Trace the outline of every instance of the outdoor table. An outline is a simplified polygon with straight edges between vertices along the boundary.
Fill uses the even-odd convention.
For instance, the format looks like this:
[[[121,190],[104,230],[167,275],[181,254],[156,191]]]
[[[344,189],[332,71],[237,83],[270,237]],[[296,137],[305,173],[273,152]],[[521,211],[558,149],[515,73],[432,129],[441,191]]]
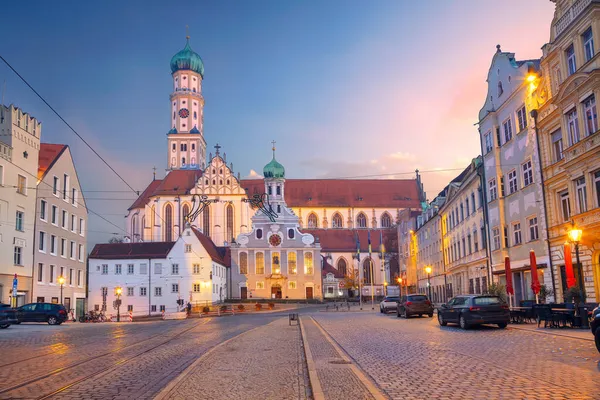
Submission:
[[[523,323],[526,316],[526,312],[524,310],[518,309],[521,307],[516,307],[510,310],[510,315],[512,323]]]
[[[574,318],[575,310],[576,309],[562,308],[551,308],[551,311],[556,315],[561,315],[565,316],[567,315],[571,316],[571,324],[572,326],[576,325],[575,316]],[[561,318],[561,322],[563,322],[563,326],[566,326],[567,320],[566,318]],[[578,323],[581,324],[581,322]]]

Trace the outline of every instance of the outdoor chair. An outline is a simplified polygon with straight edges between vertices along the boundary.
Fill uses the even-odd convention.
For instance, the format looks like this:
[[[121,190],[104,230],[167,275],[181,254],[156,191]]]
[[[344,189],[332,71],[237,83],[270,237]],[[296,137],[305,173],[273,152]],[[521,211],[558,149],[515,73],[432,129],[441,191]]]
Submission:
[[[544,328],[548,327],[549,323],[551,328],[552,327],[556,326],[554,316],[550,308],[545,306],[538,306],[537,308],[536,306],[537,322],[539,328],[541,321],[544,321]]]

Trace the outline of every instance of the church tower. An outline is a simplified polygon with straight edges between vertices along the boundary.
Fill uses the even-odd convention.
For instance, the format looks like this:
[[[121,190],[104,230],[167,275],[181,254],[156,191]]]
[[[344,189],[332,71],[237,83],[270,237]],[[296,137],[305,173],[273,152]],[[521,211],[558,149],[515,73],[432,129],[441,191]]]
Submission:
[[[206,142],[203,136],[203,112],[204,100],[202,94],[202,83],[204,71],[204,66],[201,57],[191,49],[189,39],[187,35],[185,48],[172,57],[170,64],[173,80],[173,91],[170,96],[171,108],[171,128],[168,133],[168,170],[181,169],[199,169],[205,167],[206,153]]]
[[[285,170],[282,164],[275,160],[275,144],[274,140],[272,149],[273,153],[273,159],[264,167],[263,171],[265,187],[265,192],[268,197],[268,201],[275,213],[280,214],[283,207],[285,207],[284,191],[285,185]]]

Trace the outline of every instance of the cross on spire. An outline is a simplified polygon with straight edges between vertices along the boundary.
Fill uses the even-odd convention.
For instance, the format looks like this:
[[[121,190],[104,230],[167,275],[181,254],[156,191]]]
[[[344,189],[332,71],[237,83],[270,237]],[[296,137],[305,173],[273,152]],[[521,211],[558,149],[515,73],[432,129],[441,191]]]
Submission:
[[[156,172],[157,168],[155,167],[151,168],[153,169],[153,180],[156,180]]]
[[[275,153],[276,147],[275,148],[276,141],[274,140],[270,143],[272,143],[273,159],[275,157]]]
[[[214,146],[216,150],[216,155],[219,155],[219,150],[222,146],[221,147],[218,143]]]
[[[190,38],[189,31],[189,27],[190,26],[186,25],[186,39],[189,40]]]

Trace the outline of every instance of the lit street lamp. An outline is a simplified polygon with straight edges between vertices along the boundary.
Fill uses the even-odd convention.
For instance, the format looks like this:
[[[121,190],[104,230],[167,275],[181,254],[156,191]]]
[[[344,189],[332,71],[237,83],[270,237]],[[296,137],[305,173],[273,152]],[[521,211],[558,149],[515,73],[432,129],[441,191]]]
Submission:
[[[431,288],[430,279],[432,271],[432,270],[431,266],[427,266],[425,267],[425,271],[427,274],[427,279],[428,293],[429,301],[431,301]]]
[[[401,277],[399,277],[398,276],[397,281],[399,285],[400,293],[400,297],[402,297],[402,283],[403,281]]]
[[[119,286],[115,288],[115,293],[117,297],[116,303],[117,309],[117,322],[120,322],[120,308],[121,302],[120,297],[122,293],[122,288]]]
[[[577,228],[576,227],[574,221],[572,221],[572,226],[568,233],[569,240],[575,245],[576,261],[578,268],[578,272],[580,280],[581,289],[584,290],[584,287],[582,269],[580,264],[579,251],[579,243],[582,237],[582,230]]]
[[[62,276],[59,276],[57,280],[60,285],[60,304],[63,304],[63,288],[65,281],[65,277],[61,275]]]

